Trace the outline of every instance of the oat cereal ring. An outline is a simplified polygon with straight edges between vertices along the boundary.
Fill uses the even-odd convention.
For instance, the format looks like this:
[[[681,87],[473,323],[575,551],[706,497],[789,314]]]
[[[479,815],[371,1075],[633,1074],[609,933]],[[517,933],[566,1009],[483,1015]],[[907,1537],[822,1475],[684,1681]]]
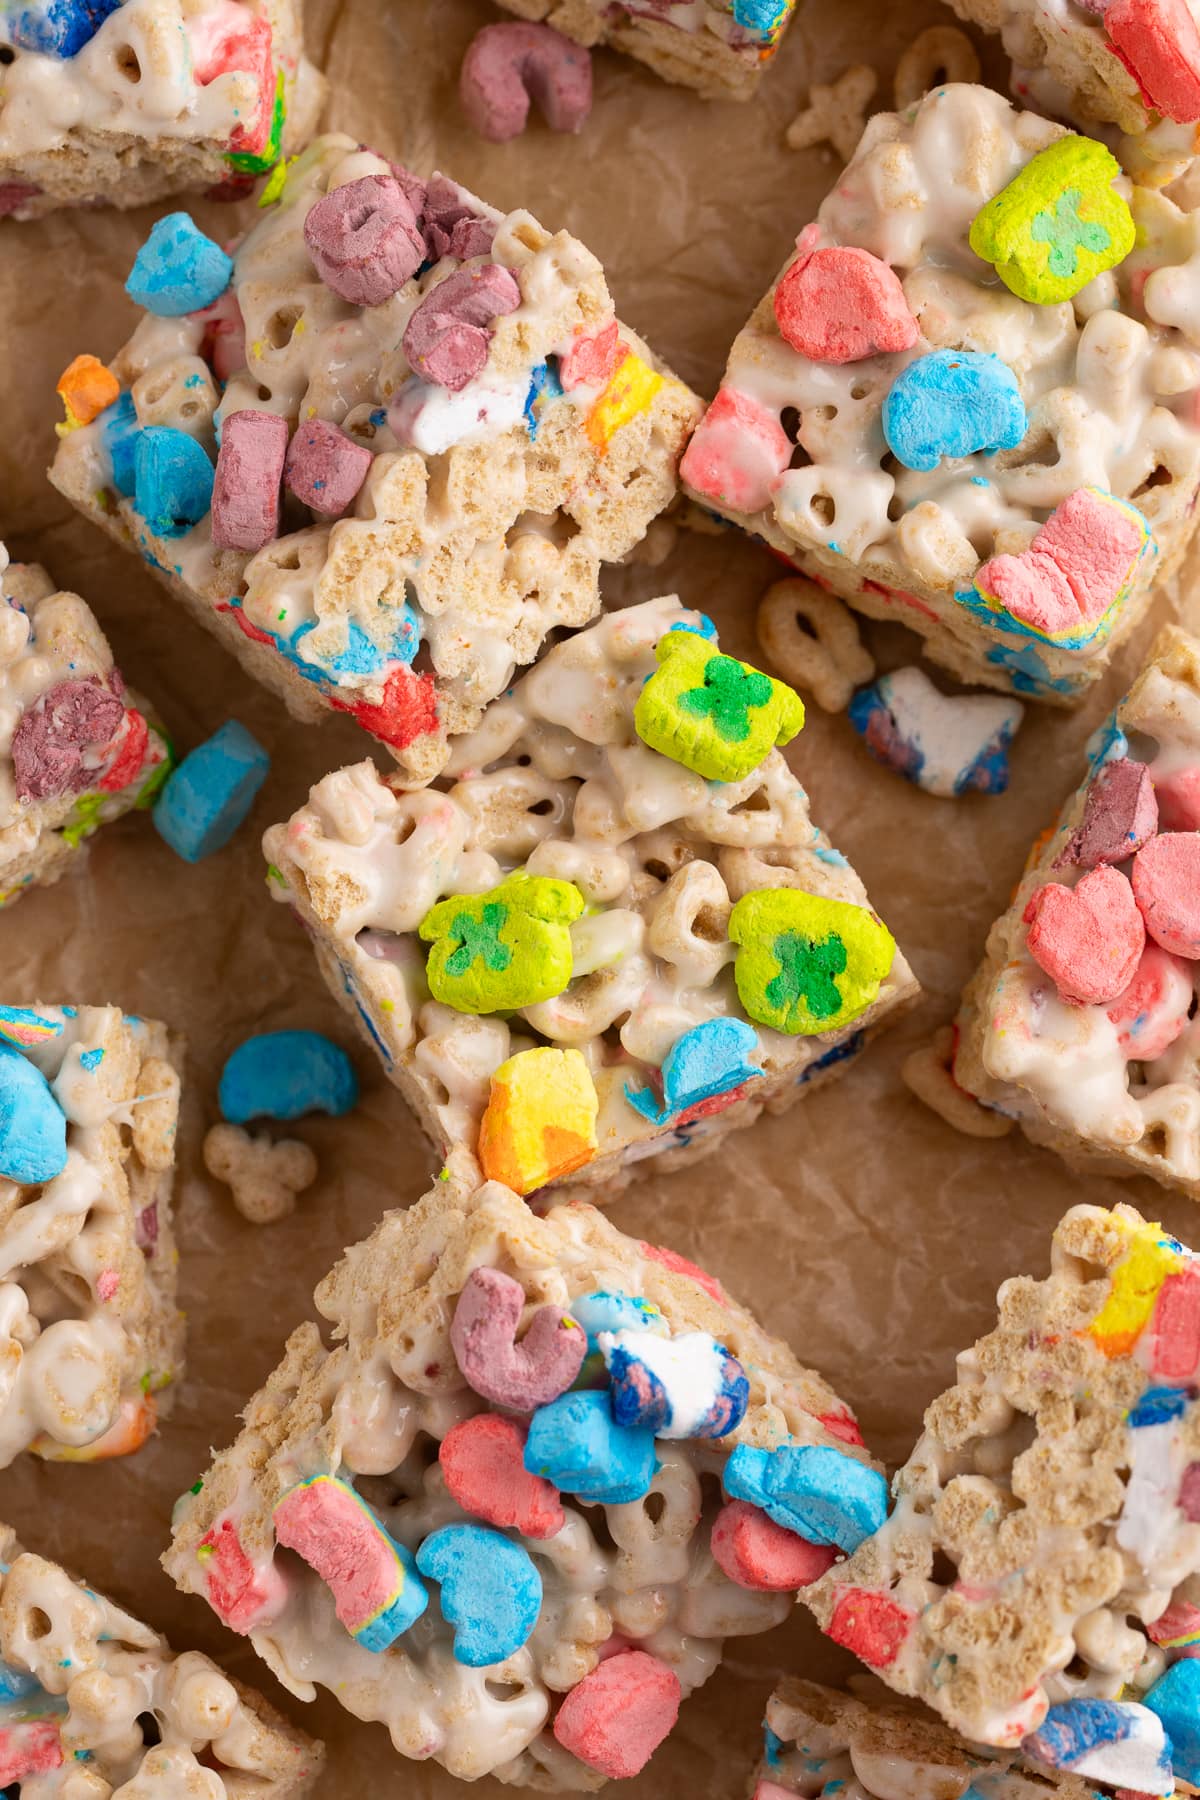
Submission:
[[[981,66],[975,48],[965,33],[955,27],[941,25],[928,28],[917,36],[898,61],[893,84],[894,105],[898,111],[918,102],[927,91],[946,82],[975,82],[980,78]]]
[[[210,1127],[203,1144],[203,1157],[206,1169],[216,1179],[230,1186],[235,1207],[247,1221],[257,1224],[275,1223],[295,1211],[296,1197],[316,1180],[317,1160],[311,1149],[297,1139],[285,1139],[273,1143],[264,1131],[253,1135],[239,1126],[223,1123]]]
[[[902,1078],[913,1094],[946,1122],[963,1134],[979,1138],[1001,1138],[1011,1131],[1014,1121],[985,1107],[955,1082],[952,1070],[957,1034],[953,1025],[939,1027],[931,1040],[909,1054],[901,1066]]]
[[[853,616],[842,600],[808,580],[797,576],[774,583],[760,599],[756,627],[759,644],[790,683],[810,693],[824,712],[844,712],[855,689],[873,678],[876,665],[863,645]]]
[[[797,115],[786,131],[786,142],[792,149],[806,149],[828,142],[844,163],[853,156],[864,130],[866,110],[876,90],[877,78],[875,71],[864,63],[850,66],[832,85],[814,84],[810,89],[808,106]]]

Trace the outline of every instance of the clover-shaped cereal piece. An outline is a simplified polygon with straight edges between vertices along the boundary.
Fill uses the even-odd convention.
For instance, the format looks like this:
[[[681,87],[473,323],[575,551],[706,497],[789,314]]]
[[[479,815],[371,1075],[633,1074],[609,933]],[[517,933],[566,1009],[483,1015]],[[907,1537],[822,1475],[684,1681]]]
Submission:
[[[740,946],[734,970],[739,997],[750,1018],[789,1035],[810,1035],[839,1029],[870,1007],[895,957],[896,945],[888,929],[867,909],[792,888],[771,888],[746,894],[734,905],[729,918],[729,939]]]
[[[452,895],[432,907],[418,926],[421,939],[432,944],[426,974],[433,998],[463,1013],[482,1014],[513,1010],[557,997],[569,985],[572,971],[571,923],[582,915],[586,901],[571,881],[531,876],[519,870],[482,895]]]
[[[1085,137],[1068,134],[1042,151],[976,215],[968,235],[972,251],[993,265],[1004,284],[1021,299],[1049,306],[1072,298],[1097,275],[1121,262],[1133,248],[1136,228],[1128,204],[1110,185],[1122,172],[1118,163],[1104,145]]]
[[[715,646],[691,629],[671,629],[655,647],[658,667],[639,695],[634,716],[636,732],[645,744],[712,781],[735,782],[749,775],[774,747],[786,745],[803,727],[804,707],[798,696],[783,683],[738,660],[721,654]]]

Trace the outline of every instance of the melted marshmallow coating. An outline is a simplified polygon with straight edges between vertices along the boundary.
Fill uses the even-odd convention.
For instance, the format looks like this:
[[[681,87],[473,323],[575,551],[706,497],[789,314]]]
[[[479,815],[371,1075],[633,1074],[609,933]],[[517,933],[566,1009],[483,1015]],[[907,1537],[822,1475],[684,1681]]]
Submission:
[[[794,408],[796,452],[760,512],[743,514],[703,494],[700,503],[739,521],[867,612],[901,620],[930,638],[930,654],[966,678],[1066,700],[1098,676],[1112,644],[1131,625],[1151,584],[1172,568],[1187,539],[1200,469],[1200,431],[1195,404],[1200,375],[1200,215],[1182,213],[1168,198],[1120,179],[1113,185],[1132,209],[1140,240],[1129,256],[1066,302],[1043,306],[1018,299],[968,246],[974,216],[1040,152],[1063,136],[1063,129],[979,86],[954,84],[936,89],[908,113],[873,115],[851,163],[818,212],[816,248],[845,245],[863,248],[894,268],[921,334],[912,348],[839,364],[810,361],[781,337],[769,294],[733,344],[723,385],[786,420]],[[1111,625],[1076,648],[1003,631],[956,600],[984,561],[999,553],[1020,554],[1056,506],[1087,485],[1133,503],[1157,540]],[[947,348],[997,355],[1016,378],[1029,419],[1018,449],[944,459],[929,473],[904,468],[888,450],[881,423],[884,400],[899,374],[917,358]]]
[[[409,1211],[388,1213],[372,1237],[352,1249],[317,1291],[318,1308],[334,1328],[335,1347],[328,1351],[311,1323],[293,1334],[283,1362],[247,1409],[245,1430],[180,1506],[165,1566],[181,1588],[210,1598],[205,1543],[235,1531],[264,1603],[259,1618],[243,1620],[255,1647],[289,1691],[306,1700],[324,1685],[357,1717],[384,1721],[401,1755],[434,1759],[463,1780],[491,1773],[503,1782],[546,1789],[594,1789],[600,1779],[565,1750],[547,1727],[552,1707],[592,1670],[609,1641],[648,1652],[675,1671],[685,1696],[706,1681],[720,1661],[723,1638],[766,1630],[789,1612],[792,1596],[739,1588],[722,1573],[708,1550],[723,1464],[735,1445],[821,1444],[865,1462],[851,1417],[828,1386],[702,1272],[676,1272],[659,1250],[622,1235],[586,1204],[556,1208],[541,1220],[497,1182],[473,1190],[470,1162],[458,1156],[431,1193]],[[341,1471],[394,1539],[414,1551],[429,1533],[466,1517],[447,1490],[436,1449],[451,1427],[487,1408],[459,1371],[449,1333],[457,1296],[476,1268],[499,1268],[525,1289],[524,1323],[543,1304],[568,1310],[573,1297],[598,1291],[644,1297],[660,1308],[672,1335],[707,1330],[740,1360],[750,1384],[748,1411],[727,1438],[656,1442],[660,1468],[642,1501],[596,1506],[563,1493],[564,1524],[550,1539],[507,1534],[535,1560],[543,1585],[542,1607],[528,1642],[503,1662],[475,1669],[457,1661],[435,1591],[426,1612],[385,1652],[373,1653],[355,1641],[335,1617],[333,1596],[310,1568],[276,1549],[271,1509],[299,1479]]]
[[[207,1656],[193,1650],[176,1655],[163,1638],[55,1564],[23,1549],[9,1526],[0,1526],[0,1681],[15,1697],[0,1701],[0,1725],[8,1751],[31,1737],[41,1749],[18,1784],[22,1800],[106,1800],[113,1792],[129,1800],[296,1800],[310,1792],[320,1773],[324,1748],[287,1724],[258,1694],[227,1677]],[[158,1735],[147,1743],[142,1724],[152,1714]]]
[[[31,1009],[38,1039],[20,1051],[46,1078],[66,1118],[67,1160],[62,1172],[40,1186],[0,1180],[0,1468],[28,1448],[53,1460],[87,1461],[135,1450],[169,1406],[182,1361],[183,1321],[175,1306],[176,1258],[171,1226],[171,1194],[179,1095],[179,1046],[160,1024],[123,1015],[114,1007],[39,1007]]]
[[[920,1697],[970,1740],[1013,1749],[1041,1725],[1050,1706],[1085,1697],[1137,1702],[1196,1637],[1200,1614],[1200,1529],[1192,1496],[1200,1454],[1200,1408],[1195,1385],[1200,1346],[1195,1297],[1200,1285],[1200,1259],[1132,1209],[1079,1205],[1069,1210],[1054,1234],[1049,1278],[1014,1277],[1000,1287],[998,1327],[958,1357],[958,1381],[926,1410],[924,1434],[893,1482],[894,1508],[885,1525],[848,1560],[803,1595],[834,1640],[867,1648],[878,1675],[901,1694]]]
[[[809,817],[807,796],[778,750],[738,783],[710,782],[643,744],[634,729],[633,706],[655,664],[654,645],[673,625],[698,625],[700,617],[669,596],[616,613],[553,649],[455,748],[443,789],[404,791],[365,762],[323,778],[288,824],[271,828],[264,841],[274,898],[296,907],[314,939],[329,986],[357,1017],[443,1153],[456,1144],[474,1145],[495,1068],[520,1050],[545,1043],[582,1052],[600,1097],[599,1157],[574,1179],[609,1181],[616,1165],[706,1142],[732,1114],[662,1130],[633,1109],[624,1090],[646,1088],[676,1040],[703,1021],[727,1015],[745,1019],[733,980],[735,948],[726,935],[730,908],[746,892],[784,884],[867,908],[862,882]],[[505,1017],[462,1014],[429,998],[418,925],[439,897],[488,890],[517,868],[577,883],[590,910],[571,930],[575,974],[563,994]],[[793,1038],[759,1025],[752,1058],[767,1078],[751,1077],[741,1107],[753,1118],[767,1095],[799,1088],[916,988],[899,953],[872,1007],[840,1031]]]

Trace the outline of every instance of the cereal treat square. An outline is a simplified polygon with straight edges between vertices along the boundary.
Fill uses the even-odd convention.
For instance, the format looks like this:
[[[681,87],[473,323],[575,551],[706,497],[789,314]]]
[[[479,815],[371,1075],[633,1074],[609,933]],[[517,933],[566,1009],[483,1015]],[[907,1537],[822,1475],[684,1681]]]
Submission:
[[[134,1453],[172,1403],[182,1362],[184,1323],[176,1304],[177,1258],[172,1229],[173,1174],[183,1045],[165,1026],[106,1006],[37,1006],[0,1005],[0,1468],[26,1450],[51,1461],[88,1462]]]
[[[1200,32],[1188,0],[1086,0],[1080,5],[1045,5],[1042,0],[948,0],[960,18],[999,34],[1012,63],[1012,91],[1054,117],[1069,119],[1087,129],[1109,126],[1123,165],[1147,186],[1163,186],[1185,170],[1195,154],[1195,124],[1200,121]]]
[[[764,1727],[765,1748],[751,1800],[788,1800],[797,1795],[812,1800],[932,1800],[1100,1800],[1113,1789],[1081,1775],[1048,1768],[1019,1751],[968,1744],[925,1708],[902,1700],[871,1678],[855,1677],[852,1692],[836,1691],[799,1678],[784,1679],[768,1702]],[[1176,1783],[1176,1793],[1195,1791],[1183,1783]]]
[[[22,1548],[10,1526],[0,1524],[0,1778],[8,1794],[45,1800],[184,1800],[296,1800],[312,1791],[325,1759],[323,1746],[294,1728],[257,1693],[225,1674],[208,1656],[192,1650],[177,1655],[163,1637],[56,1564]]]
[[[1091,740],[1088,776],[1034,848],[1012,903],[989,934],[984,962],[963,997],[952,1069],[955,1083],[1078,1166],[1115,1174],[1147,1175],[1200,1201],[1200,1021],[1194,1020],[1200,958],[1200,641],[1173,627],[1161,634],[1146,666],[1112,717]]]
[[[1159,193],[1131,185],[1103,144],[1072,134],[978,85],[946,84],[902,114],[875,114],[842,178],[798,239],[797,251],[734,344],[722,386],[688,449],[681,470],[693,499],[753,532],[804,572],[872,617],[904,621],[925,637],[927,654],[962,679],[1069,705],[1086,692],[1147,605],[1151,582],[1172,574],[1190,537],[1199,478],[1200,313],[1190,299],[1200,220]]]
[[[776,52],[793,14],[795,0],[691,0],[691,4],[664,4],[661,0],[565,0],[497,0],[502,7],[524,19],[544,22],[586,47],[603,45],[637,58],[665,80],[693,88],[706,98],[748,100],[754,96],[765,68]]]
[[[615,613],[555,647],[459,742],[439,787],[407,790],[366,762],[324,777],[290,821],[264,837],[272,894],[298,912],[331,989],[361,1024],[442,1157],[460,1145],[476,1154],[482,1174],[525,1194],[564,1179],[611,1194],[647,1156],[669,1169],[691,1160],[763,1112],[785,1110],[815,1083],[842,1070],[880,1027],[915,998],[917,984],[850,865],[810,820],[807,797],[778,748],[800,730],[804,707],[786,685],[718,651],[711,622],[667,596]]]
[[[893,1482],[894,1509],[883,1527],[803,1595],[829,1637],[856,1654],[899,1693],[920,1697],[970,1740],[1020,1750],[1037,1762],[1141,1795],[1169,1795],[1176,1780],[1200,1780],[1200,1258],[1129,1207],[1070,1209],[1054,1234],[1049,1278],[1015,1277],[999,1288],[999,1326],[958,1357],[958,1381],[925,1412],[925,1432]]]
[[[135,808],[148,809],[171,766],[171,745],[142,698],[127,690],[97,620],[80,596],[59,590],[40,565],[10,563],[0,543],[0,692],[3,696],[0,747],[0,908],[11,904],[32,886],[54,883],[77,861],[80,847],[103,824]]]
[[[566,231],[551,235],[523,210],[502,215],[441,174],[426,182],[340,136],[324,137],[289,168],[270,209],[230,258],[181,214],[158,224],[128,283],[149,310],[108,372],[112,393],[63,439],[50,478],[78,507],[149,561],[169,587],[303,720],[350,712],[419,781],[444,765],[448,734],[468,730],[555,628],[584,625],[599,611],[599,563],[623,558],[676,496],[678,459],[702,406],[616,318],[599,262]]]
[[[461,1779],[492,1774],[514,1786],[585,1791],[638,1772],[674,1726],[680,1702],[716,1670],[725,1638],[767,1630],[789,1614],[797,1590],[851,1551],[886,1514],[886,1487],[845,1404],[708,1275],[671,1251],[626,1237],[583,1202],[555,1208],[541,1219],[498,1182],[474,1188],[471,1159],[461,1154],[416,1207],[388,1213],[370,1238],[350,1250],[316,1292],[334,1347],[311,1322],[291,1335],[283,1361],[248,1407],[242,1433],[180,1503],[165,1566],[182,1589],[202,1595],[230,1628],[245,1633],[285,1687],[304,1701],[326,1686],[355,1717],[384,1721],[401,1756],[435,1760]]]
[[[315,128],[324,93],[323,79],[303,57],[302,0],[9,0],[0,10],[0,45],[7,46],[0,74],[0,216],[30,219],[65,206],[108,204],[128,208],[188,190],[250,191],[256,177],[302,147]]]

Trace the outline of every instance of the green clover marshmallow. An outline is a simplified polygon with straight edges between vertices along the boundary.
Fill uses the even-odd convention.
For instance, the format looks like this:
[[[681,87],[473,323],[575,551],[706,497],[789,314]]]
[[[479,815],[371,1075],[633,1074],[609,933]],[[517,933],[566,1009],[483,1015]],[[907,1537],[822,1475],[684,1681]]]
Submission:
[[[433,998],[461,1012],[475,1014],[516,1010],[560,995],[570,982],[573,963],[569,925],[584,913],[585,899],[573,882],[515,872],[490,891],[477,895],[451,896],[435,904],[420,922],[420,939],[434,944],[427,961],[427,982]]]
[[[804,725],[804,705],[790,687],[745,663],[721,654],[714,644],[689,629],[671,629],[656,644],[657,669],[644,686],[636,704],[634,720],[638,735],[646,745],[712,781],[736,782],[751,773],[773,748],[788,743]]]
[[[1130,208],[1110,184],[1122,172],[1117,161],[1103,144],[1079,135],[1065,135],[1035,156],[976,216],[968,233],[971,249],[993,265],[1004,284],[1022,300],[1050,306],[1070,299],[1102,272],[1120,263],[1134,247],[1135,228]]]
[[[733,973],[744,1012],[756,1022],[789,1035],[814,1035],[839,1030],[871,1006],[894,959],[896,944],[885,926],[867,909],[792,888],[779,887],[747,893],[732,908],[728,928],[730,941],[739,946]]]

